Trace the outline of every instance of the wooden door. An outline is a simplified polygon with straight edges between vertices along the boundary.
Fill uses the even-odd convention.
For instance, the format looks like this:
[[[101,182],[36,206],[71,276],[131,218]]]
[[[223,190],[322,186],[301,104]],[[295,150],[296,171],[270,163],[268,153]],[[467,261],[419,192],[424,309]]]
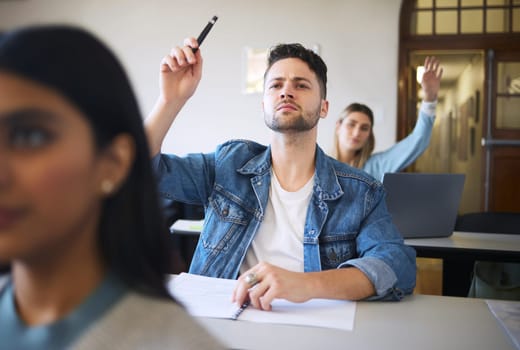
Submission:
[[[483,164],[484,182],[484,207],[486,211],[497,211],[520,212],[520,51],[498,51],[488,50],[487,57],[487,68],[486,73],[487,91],[486,112],[487,122],[484,126],[484,130],[482,142],[484,146],[484,160]]]

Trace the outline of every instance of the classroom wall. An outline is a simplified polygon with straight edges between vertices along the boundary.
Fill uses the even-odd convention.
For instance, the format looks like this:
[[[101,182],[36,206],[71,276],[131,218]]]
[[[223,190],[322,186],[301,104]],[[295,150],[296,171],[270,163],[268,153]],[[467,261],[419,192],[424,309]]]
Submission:
[[[329,117],[319,123],[318,143],[327,151],[331,150],[335,121],[342,108],[354,101],[368,104],[375,114],[376,151],[389,147],[395,142],[396,129],[398,26],[401,0],[330,0],[318,2],[314,0],[258,1],[208,0],[151,0],[147,1],[127,0],[12,0],[0,3],[0,31],[19,25],[53,22],[63,22],[81,25],[95,32],[111,46],[124,63],[133,84],[144,116],[151,110],[158,92],[158,70],[160,61],[172,46],[181,44],[184,37],[197,35],[214,14],[220,18],[203,45],[204,65],[203,78],[196,93],[180,114],[163,145],[163,151],[180,153],[213,151],[215,145],[231,138],[247,138],[268,144],[270,134],[263,122],[260,94],[243,95],[244,47],[267,48],[279,42],[300,42],[309,47],[317,46],[329,69],[328,98],[330,102]]]

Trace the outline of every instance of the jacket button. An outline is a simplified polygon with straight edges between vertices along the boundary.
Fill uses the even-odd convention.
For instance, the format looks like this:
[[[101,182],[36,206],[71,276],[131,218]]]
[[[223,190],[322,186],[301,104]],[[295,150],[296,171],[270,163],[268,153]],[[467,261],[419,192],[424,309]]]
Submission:
[[[228,208],[226,208],[222,210],[222,215],[225,217],[227,217],[229,213],[229,212]]]

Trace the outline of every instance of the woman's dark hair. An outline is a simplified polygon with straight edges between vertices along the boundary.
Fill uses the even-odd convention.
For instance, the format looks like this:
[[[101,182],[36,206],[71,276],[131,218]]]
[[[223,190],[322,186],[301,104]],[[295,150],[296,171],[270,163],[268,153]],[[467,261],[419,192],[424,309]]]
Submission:
[[[83,29],[64,25],[26,27],[5,33],[0,38],[0,70],[24,77],[54,89],[82,111],[93,131],[96,147],[101,152],[116,136],[124,133],[129,134],[135,142],[135,159],[127,177],[118,191],[104,201],[98,232],[98,239],[101,253],[110,270],[132,289],[149,295],[167,296],[164,274],[168,264],[167,245],[168,234],[160,210],[154,177],[151,167],[149,150],[137,101],[128,78],[122,66],[110,49],[94,36]]]
[[[268,55],[267,68],[265,72],[264,77],[266,76],[273,64],[280,60],[288,58],[297,58],[305,62],[308,66],[316,75],[320,86],[320,90],[322,99],[326,99],[327,91],[326,85],[327,83],[327,67],[321,57],[311,50],[306,48],[300,44],[296,43],[291,44],[279,44],[271,48]]]

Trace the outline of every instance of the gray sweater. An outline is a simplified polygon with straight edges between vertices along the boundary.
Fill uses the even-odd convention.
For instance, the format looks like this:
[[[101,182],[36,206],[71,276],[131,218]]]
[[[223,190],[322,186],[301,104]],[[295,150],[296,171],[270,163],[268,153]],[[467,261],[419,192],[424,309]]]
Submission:
[[[83,334],[71,348],[76,349],[94,349],[98,350],[107,349],[115,350],[122,349],[223,349],[224,347],[178,305],[170,301],[147,297],[133,292],[130,292],[100,320],[87,330]]]
[[[85,349],[107,350],[130,349],[144,349],[148,350],[161,349],[225,349],[217,340],[179,305],[171,300],[148,297],[133,291],[129,291],[99,319],[81,333],[81,334],[69,348],[78,350]],[[0,292],[4,288],[8,280],[7,276],[0,275]]]

